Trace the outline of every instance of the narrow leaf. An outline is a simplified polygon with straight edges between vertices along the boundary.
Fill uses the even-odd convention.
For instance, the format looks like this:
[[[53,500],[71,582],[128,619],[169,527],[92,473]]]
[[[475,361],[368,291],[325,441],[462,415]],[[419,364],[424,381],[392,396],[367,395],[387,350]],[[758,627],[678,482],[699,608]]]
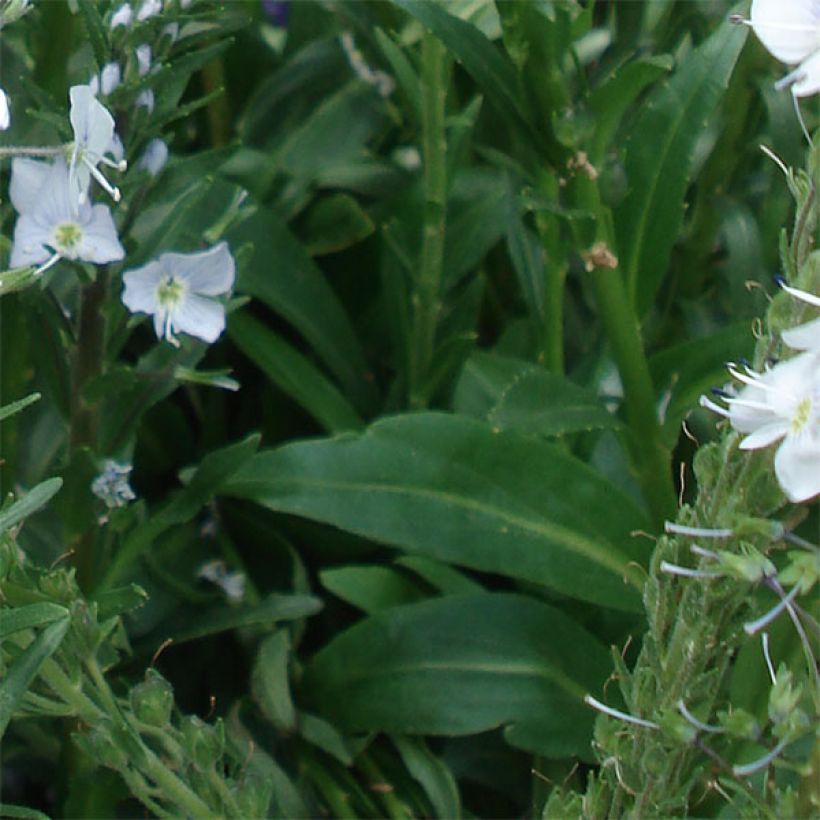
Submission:
[[[308,517],[409,551],[443,561],[546,585],[574,597],[613,607],[631,609],[639,607],[640,572],[633,564],[646,559],[645,549],[629,533],[649,527],[645,517],[628,495],[563,450],[532,437],[496,432],[484,422],[437,413],[420,413],[383,419],[360,435],[346,435],[326,440],[299,442],[257,455],[229,481],[225,493],[255,501],[271,509]]]
[[[37,485],[15,502],[5,509],[0,510],[0,533],[5,532],[41,508],[58,492],[62,485],[62,478],[51,478]]]
[[[49,602],[40,602],[10,609],[0,609],[0,637],[4,637],[15,632],[30,628],[39,627],[67,617],[69,613],[65,607]]]

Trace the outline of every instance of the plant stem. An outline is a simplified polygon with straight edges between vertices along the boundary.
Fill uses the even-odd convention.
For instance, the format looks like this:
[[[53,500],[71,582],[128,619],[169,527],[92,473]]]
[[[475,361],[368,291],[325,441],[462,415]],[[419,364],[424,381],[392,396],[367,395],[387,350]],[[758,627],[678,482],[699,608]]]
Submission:
[[[607,260],[591,253],[588,266],[599,312],[623,385],[626,420],[629,428],[628,449],[638,482],[656,525],[660,527],[663,521],[674,517],[677,504],[672,475],[670,454],[663,442],[656,407],[655,392],[643,346],[638,318],[628,296],[622,274],[614,257]],[[602,205],[595,180],[584,177],[577,180],[575,188],[580,206],[596,216],[595,246],[611,254],[615,246],[609,210]]]
[[[95,452],[97,445],[99,407],[87,405],[83,397],[83,391],[88,383],[102,373],[103,366],[105,335],[105,315],[104,310],[108,281],[108,269],[102,266],[98,271],[96,280],[82,288],[77,343],[74,353],[72,375],[69,442],[70,453],[75,453],[80,447],[88,447]],[[87,592],[92,588],[95,567],[94,552],[96,531],[89,529],[72,545],[78,581],[82,590]]]
[[[409,398],[411,407],[418,409],[426,406],[429,400],[429,387],[426,383],[433,355],[439,312],[446,223],[446,202],[447,194],[445,108],[448,64],[444,47],[432,34],[425,33],[422,46],[422,134],[425,188],[425,203],[421,260],[419,273],[413,298],[412,346],[409,367]]]

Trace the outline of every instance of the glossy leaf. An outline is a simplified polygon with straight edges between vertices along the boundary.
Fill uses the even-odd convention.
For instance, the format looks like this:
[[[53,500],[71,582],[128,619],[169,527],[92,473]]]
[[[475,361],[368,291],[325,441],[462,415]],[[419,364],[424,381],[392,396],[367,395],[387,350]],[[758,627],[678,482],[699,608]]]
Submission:
[[[422,589],[415,583],[393,567],[381,566],[346,566],[323,570],[319,575],[322,585],[336,596],[367,613],[397,605],[421,600],[426,597]]]
[[[545,436],[555,436],[592,429],[617,429],[622,426],[620,421],[604,407],[595,395],[565,378],[531,362],[477,351],[466,364],[456,388],[453,405],[457,411],[485,419],[496,429],[511,430]]]
[[[688,55],[672,77],[663,83],[650,95],[631,127],[626,149],[625,167],[630,191],[615,213],[615,221],[619,260],[630,294],[640,313],[644,314],[651,304],[666,272],[671,251],[683,219],[685,194],[692,174],[696,146],[725,90],[746,36],[746,27],[733,25],[727,21],[705,41]]]
[[[462,735],[507,725],[511,743],[548,756],[576,755],[591,758],[590,739],[595,714],[581,703],[584,693],[599,690],[610,670],[606,648],[564,614],[551,606],[521,595],[480,593],[455,596],[383,610],[352,627],[323,648],[307,666],[302,689],[337,725],[350,731],[380,731],[414,734]],[[518,724],[527,724],[527,735],[520,745],[515,730]]]
[[[241,351],[262,370],[275,385],[305,409],[329,432],[338,432],[362,427],[362,422],[356,411],[338,389],[317,367],[274,332],[246,312],[240,312],[230,316],[228,332],[230,337]]]
[[[299,442],[259,454],[231,479],[224,491],[279,511],[308,517],[405,550],[447,562],[550,586],[565,594],[612,607],[632,609],[639,605],[640,572],[632,564],[645,558],[646,548],[630,536],[631,531],[649,527],[644,515],[629,497],[565,451],[530,437],[496,432],[487,424],[467,418],[435,413],[420,413],[383,419],[361,435],[346,435],[326,440]]]

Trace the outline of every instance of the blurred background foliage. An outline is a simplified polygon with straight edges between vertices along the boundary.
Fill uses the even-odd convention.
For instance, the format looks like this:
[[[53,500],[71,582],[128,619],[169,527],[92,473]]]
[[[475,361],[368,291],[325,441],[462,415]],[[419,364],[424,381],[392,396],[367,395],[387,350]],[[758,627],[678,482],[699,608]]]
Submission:
[[[136,681],[166,639],[174,640],[152,664],[172,683],[181,710],[222,719],[236,749],[250,748],[273,788],[272,816],[514,816],[538,814],[553,783],[581,784],[590,765],[593,713],[579,702],[585,691],[602,692],[614,644],[633,658],[643,629],[639,590],[652,542],[631,533],[656,531],[664,502],[646,497],[647,481],[691,499],[693,443],[714,438],[714,422],[695,408],[698,394],[724,380],[723,362],[751,354],[751,322],[765,310],[792,204],[780,170],[758,148],[765,143],[788,164],[801,165],[804,145],[788,94],[772,89],[777,68],[758,43],[727,22],[731,5],[713,0],[581,3],[570,0],[340,0],[285,2],[238,0],[183,23],[200,27],[167,48],[168,73],[153,81],[158,104],[150,121],[129,123],[123,136],[130,158],[157,133],[170,143],[171,160],[156,180],[125,182],[118,220],[132,268],[165,249],[194,250],[225,237],[238,261],[238,279],[225,337],[213,348],[157,346],[145,324],[129,334],[120,304],[107,305],[108,334],[103,372],[82,389],[101,414],[95,442],[71,444],[72,314],[83,275],[0,299],[0,394],[5,402],[39,390],[44,400],[0,426],[2,488],[7,492],[61,474],[65,487],[18,535],[30,558],[48,567],[81,539],[93,540],[94,564],[83,585],[91,598],[122,583],[138,583],[149,597],[124,620],[131,649],[109,673],[114,681]],[[51,138],[67,84],[86,81],[97,60],[88,27],[111,6],[81,2],[79,15],[58,3],[43,3],[0,41],[4,85],[15,103],[15,139],[32,145]],[[63,816],[102,816],[128,794],[123,781],[85,762],[81,801],[57,775],[62,761],[47,719],[15,721],[3,743],[4,799]],[[603,225],[619,263],[631,316],[638,319],[667,470],[649,476],[641,466],[642,432],[626,411],[616,352],[590,257]],[[99,510],[87,489],[102,456],[133,460],[132,484],[140,500],[98,528]],[[248,578],[240,603],[196,576],[199,566],[216,557]],[[230,373],[240,390],[219,390],[179,378],[178,366]],[[4,196],[4,236],[14,218]]]

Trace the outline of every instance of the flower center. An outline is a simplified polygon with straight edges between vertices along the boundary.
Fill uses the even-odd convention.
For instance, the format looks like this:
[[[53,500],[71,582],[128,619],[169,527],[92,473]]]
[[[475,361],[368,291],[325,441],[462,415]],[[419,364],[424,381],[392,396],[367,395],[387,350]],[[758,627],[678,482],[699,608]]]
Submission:
[[[791,431],[796,434],[802,432],[804,428],[808,425],[810,419],[812,408],[812,402],[811,398],[807,396],[798,403],[791,419]]]
[[[62,255],[67,256],[72,256],[77,246],[82,238],[82,228],[76,223],[70,222],[66,222],[57,225],[54,231],[53,237],[56,250]]]
[[[174,277],[174,275],[165,273],[156,289],[156,297],[158,305],[166,311],[171,312],[183,301],[185,293],[185,285],[183,281]]]

